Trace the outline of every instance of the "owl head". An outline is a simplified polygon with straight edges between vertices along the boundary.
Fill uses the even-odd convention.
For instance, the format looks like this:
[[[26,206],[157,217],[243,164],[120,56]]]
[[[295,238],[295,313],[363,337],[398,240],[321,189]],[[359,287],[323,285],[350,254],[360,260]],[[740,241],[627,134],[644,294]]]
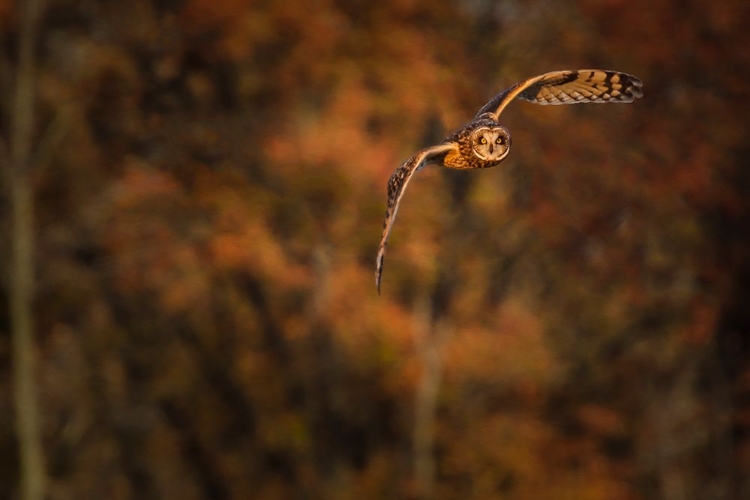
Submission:
[[[510,147],[511,140],[508,130],[501,126],[494,126],[490,127],[481,127],[472,132],[471,139],[471,145],[473,153],[482,160],[489,161],[500,161],[508,154]]]

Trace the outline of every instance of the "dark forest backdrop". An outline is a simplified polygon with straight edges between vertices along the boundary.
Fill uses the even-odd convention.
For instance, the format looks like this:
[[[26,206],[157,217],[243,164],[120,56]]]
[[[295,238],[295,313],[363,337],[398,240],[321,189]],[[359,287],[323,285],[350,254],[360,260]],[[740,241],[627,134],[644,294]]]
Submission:
[[[484,499],[737,500],[750,498],[750,145],[750,4],[745,0],[444,1],[48,0],[33,37],[33,125],[28,165],[33,189],[35,382],[47,499]],[[555,69],[614,68],[643,78],[645,98],[630,105],[544,107],[514,102],[502,116],[515,144],[501,168],[471,172],[424,169],[410,185],[391,242],[380,298],[372,276],[388,177],[403,159],[462,125],[495,92],[525,77]],[[24,0],[0,2],[0,167],[5,174],[0,202],[0,304],[0,498],[21,498],[13,369],[12,283],[12,143],[17,130]]]

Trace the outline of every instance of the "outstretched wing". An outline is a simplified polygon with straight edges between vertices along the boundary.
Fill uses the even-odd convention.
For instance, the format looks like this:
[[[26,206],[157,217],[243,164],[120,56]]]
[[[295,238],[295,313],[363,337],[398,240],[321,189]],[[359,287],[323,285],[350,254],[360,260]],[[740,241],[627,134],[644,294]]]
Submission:
[[[457,149],[457,144],[451,143],[426,148],[404,162],[390,177],[387,189],[388,193],[387,206],[381,239],[376,259],[375,281],[379,294],[385,252],[388,238],[392,229],[404,191],[414,173],[421,169],[437,156]]]
[[[477,117],[489,112],[496,120],[510,101],[517,97],[524,100],[543,105],[556,105],[582,103],[601,103],[614,102],[627,103],[643,96],[641,80],[632,75],[616,71],[592,69],[574,70],[555,71],[527,79],[512,86],[494,97],[477,113]]]

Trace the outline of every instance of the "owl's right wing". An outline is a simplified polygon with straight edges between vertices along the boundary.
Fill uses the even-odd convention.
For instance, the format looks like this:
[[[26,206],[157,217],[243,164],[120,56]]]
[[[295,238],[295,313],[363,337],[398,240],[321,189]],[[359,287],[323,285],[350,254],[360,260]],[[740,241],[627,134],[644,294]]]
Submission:
[[[614,102],[627,103],[643,96],[641,80],[633,75],[617,71],[592,69],[568,70],[551,72],[524,80],[499,93],[479,110],[477,117],[489,113],[496,120],[507,105],[516,98],[543,105],[555,105],[585,103],[603,103]]]
[[[422,150],[399,166],[389,179],[387,190],[388,194],[386,211],[382,234],[376,259],[375,281],[379,294],[386,246],[388,238],[393,227],[402,197],[406,188],[414,173],[433,161],[437,156],[444,155],[451,151],[458,151],[458,144],[450,143],[430,147]]]

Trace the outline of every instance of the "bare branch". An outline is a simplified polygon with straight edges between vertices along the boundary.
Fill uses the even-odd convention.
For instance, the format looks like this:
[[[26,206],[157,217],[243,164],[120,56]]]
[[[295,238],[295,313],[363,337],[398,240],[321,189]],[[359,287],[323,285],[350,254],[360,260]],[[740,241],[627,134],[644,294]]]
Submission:
[[[35,354],[33,332],[34,238],[33,211],[33,188],[30,163],[34,122],[35,63],[34,50],[37,23],[43,7],[43,0],[26,0],[21,2],[22,14],[22,25],[19,44],[19,61],[16,76],[10,139],[11,157],[9,177],[12,220],[12,239],[10,281],[10,311],[13,336],[13,368],[16,417],[16,430],[19,448],[21,477],[20,482],[22,500],[40,500],[44,499],[46,476],[39,427],[39,416],[35,375]]]

